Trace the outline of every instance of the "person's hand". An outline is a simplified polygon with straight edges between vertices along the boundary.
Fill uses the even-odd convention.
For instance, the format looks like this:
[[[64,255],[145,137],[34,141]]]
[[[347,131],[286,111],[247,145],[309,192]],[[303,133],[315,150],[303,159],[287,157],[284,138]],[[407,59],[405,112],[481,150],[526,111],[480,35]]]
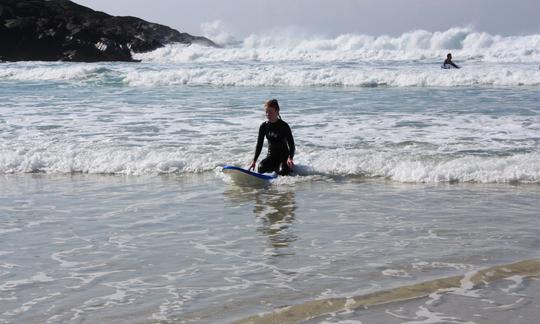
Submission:
[[[294,168],[294,163],[292,158],[289,157],[287,160],[287,165],[292,171],[293,166]]]
[[[248,168],[249,171],[254,170],[256,164],[255,160],[254,162],[253,160],[251,164]]]

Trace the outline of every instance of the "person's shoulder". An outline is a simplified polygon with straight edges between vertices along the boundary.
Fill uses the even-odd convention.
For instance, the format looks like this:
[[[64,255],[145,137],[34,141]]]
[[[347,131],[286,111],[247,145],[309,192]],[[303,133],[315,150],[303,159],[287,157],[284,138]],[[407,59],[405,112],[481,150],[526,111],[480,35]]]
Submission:
[[[290,131],[291,129],[288,123],[280,119],[281,125],[279,125],[283,128],[287,129],[287,131]]]

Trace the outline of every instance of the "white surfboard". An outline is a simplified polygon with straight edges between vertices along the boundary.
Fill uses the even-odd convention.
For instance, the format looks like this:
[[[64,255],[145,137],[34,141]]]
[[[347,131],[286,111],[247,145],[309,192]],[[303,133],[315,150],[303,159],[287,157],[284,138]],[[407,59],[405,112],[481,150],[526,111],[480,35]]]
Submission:
[[[261,185],[268,184],[272,180],[277,179],[277,174],[262,174],[250,171],[239,167],[233,166],[224,166],[222,170],[224,174],[228,174],[235,183],[241,185]]]

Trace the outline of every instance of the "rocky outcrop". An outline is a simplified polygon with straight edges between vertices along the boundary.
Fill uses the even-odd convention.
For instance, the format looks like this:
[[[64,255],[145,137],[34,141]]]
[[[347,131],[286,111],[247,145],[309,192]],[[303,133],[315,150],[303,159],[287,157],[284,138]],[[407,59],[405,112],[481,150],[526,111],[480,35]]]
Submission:
[[[9,61],[22,61],[31,60],[54,61],[60,60],[65,61],[93,62],[100,61],[133,61],[132,52],[136,53],[151,51],[170,43],[180,43],[189,45],[195,43],[216,47],[219,46],[206,38],[189,35],[159,24],[151,23],[135,17],[115,17],[77,4],[67,0],[0,0],[0,60]]]

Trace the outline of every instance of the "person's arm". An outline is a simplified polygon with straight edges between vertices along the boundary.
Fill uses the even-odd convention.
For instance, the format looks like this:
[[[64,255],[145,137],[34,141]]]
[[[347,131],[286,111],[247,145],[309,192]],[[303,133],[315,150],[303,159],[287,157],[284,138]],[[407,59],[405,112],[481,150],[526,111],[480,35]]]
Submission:
[[[256,162],[262,150],[263,145],[264,141],[264,126],[265,124],[264,123],[260,125],[257,142],[255,152],[254,158],[249,168],[249,170],[254,169],[255,167]]]
[[[294,158],[295,150],[295,144],[291,129],[290,128],[287,124],[287,134],[286,139],[287,137],[287,142],[289,149],[289,155],[287,161],[287,165],[292,169],[294,165],[293,158]]]
[[[459,66],[454,63],[455,62],[450,61],[449,64],[450,64],[454,67],[458,69],[461,68]]]

